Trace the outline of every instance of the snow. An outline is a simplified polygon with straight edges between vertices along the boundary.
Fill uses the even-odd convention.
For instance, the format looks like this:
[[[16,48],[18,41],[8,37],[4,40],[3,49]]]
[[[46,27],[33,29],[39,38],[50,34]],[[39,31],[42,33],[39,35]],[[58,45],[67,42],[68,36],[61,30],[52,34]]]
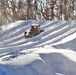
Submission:
[[[4,25],[0,27],[0,75],[76,75],[76,20],[66,21],[59,20],[57,21],[36,20],[20,20],[7,25]],[[31,38],[25,38],[24,36],[24,32],[27,31],[28,31],[32,24],[39,24],[41,28],[42,29],[45,31],[40,34]]]

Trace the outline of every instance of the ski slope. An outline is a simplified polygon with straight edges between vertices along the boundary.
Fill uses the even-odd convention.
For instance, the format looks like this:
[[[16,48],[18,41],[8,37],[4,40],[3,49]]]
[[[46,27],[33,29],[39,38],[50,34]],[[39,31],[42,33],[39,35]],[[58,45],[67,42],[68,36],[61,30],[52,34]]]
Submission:
[[[67,21],[57,20],[59,21],[55,21],[37,20],[21,20],[10,24],[1,26],[0,29],[0,75],[76,75],[76,42],[76,22],[75,20]],[[24,33],[25,31],[29,31],[30,28],[32,23],[39,24],[41,28],[42,29],[45,31],[40,34],[31,38],[28,38],[28,39],[24,37]]]

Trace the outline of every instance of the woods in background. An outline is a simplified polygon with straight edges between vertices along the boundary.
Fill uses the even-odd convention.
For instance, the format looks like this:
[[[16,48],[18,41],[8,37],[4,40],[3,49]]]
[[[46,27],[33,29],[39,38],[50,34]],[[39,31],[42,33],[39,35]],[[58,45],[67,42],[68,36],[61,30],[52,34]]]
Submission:
[[[12,22],[13,22],[17,20],[26,20],[30,19],[43,20],[75,20],[76,18],[76,7],[75,3],[76,5],[76,0],[0,0],[0,25],[6,24]]]

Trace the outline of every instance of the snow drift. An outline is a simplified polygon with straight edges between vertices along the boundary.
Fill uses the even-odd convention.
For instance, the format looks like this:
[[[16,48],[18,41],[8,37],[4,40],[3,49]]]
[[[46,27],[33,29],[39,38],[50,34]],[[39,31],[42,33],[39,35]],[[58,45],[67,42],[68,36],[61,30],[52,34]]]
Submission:
[[[12,23],[8,25],[4,25],[0,27],[0,75],[76,75],[76,42],[76,22],[75,20],[69,21],[61,21],[63,20],[58,21],[54,21],[36,20],[25,20],[27,21],[22,20],[24,21],[19,21]],[[42,29],[45,31],[40,34],[31,38],[28,38],[28,39],[24,37],[24,32],[29,30],[30,27],[32,23],[40,24],[41,29]]]

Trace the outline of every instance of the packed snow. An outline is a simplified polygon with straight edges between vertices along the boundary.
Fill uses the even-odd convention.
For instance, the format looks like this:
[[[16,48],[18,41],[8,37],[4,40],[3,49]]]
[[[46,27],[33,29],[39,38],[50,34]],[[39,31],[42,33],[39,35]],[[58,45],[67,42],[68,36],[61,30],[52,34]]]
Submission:
[[[1,26],[0,29],[0,75],[76,75],[76,42],[76,20],[67,21],[57,20],[59,21],[55,21],[37,20],[21,20],[10,24]],[[25,31],[29,31],[30,28],[33,23],[35,24],[39,24],[41,29],[45,30],[44,31],[38,35],[31,38],[26,38],[24,37],[24,33]]]

